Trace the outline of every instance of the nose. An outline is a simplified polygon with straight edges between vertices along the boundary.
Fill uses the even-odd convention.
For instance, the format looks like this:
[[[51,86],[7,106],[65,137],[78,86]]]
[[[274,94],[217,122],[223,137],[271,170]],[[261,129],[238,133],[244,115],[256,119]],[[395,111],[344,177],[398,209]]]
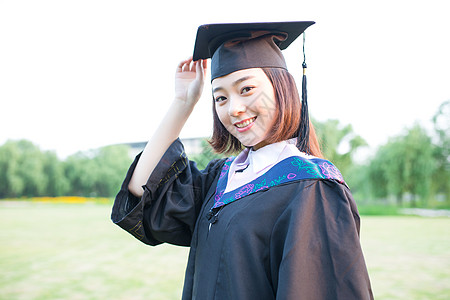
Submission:
[[[246,107],[242,101],[237,97],[236,97],[229,99],[229,115],[235,117],[242,113],[246,111]]]

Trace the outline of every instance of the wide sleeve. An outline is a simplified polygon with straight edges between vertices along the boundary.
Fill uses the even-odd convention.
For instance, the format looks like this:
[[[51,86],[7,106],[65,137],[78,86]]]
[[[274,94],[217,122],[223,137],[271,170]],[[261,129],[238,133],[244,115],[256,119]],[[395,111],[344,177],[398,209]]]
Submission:
[[[130,167],[120,190],[115,199],[111,216],[113,222],[144,243],[151,245],[155,245],[165,242],[171,243],[176,245],[189,246],[197,217],[200,211],[203,201],[214,182],[222,167],[224,160],[214,160],[203,170],[198,170],[195,163],[187,159],[182,143],[177,139],[168,149],[143,187],[144,191],[142,198],[135,197],[128,189],[128,185],[140,156],[139,154]]]
[[[354,300],[373,299],[370,282],[361,247],[359,237],[360,220],[354,200],[348,189],[345,185],[329,180],[311,180],[290,204],[279,218],[273,230],[271,242],[271,264],[277,295],[276,299],[292,300],[297,299],[308,299],[321,300],[330,299]]]

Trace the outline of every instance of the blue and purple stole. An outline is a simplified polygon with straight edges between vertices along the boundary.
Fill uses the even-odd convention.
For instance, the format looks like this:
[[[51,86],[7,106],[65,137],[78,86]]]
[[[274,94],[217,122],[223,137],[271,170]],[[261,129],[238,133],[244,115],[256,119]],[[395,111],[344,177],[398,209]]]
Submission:
[[[332,179],[344,184],[343,177],[338,169],[329,161],[315,157],[307,158],[299,156],[292,156],[280,161],[265,173],[252,181],[232,191],[224,193],[227,185],[229,169],[234,157],[229,158],[224,165],[221,172],[216,189],[214,205],[212,209],[218,208],[232,202],[259,191],[268,189],[271,187],[290,182],[307,179]]]

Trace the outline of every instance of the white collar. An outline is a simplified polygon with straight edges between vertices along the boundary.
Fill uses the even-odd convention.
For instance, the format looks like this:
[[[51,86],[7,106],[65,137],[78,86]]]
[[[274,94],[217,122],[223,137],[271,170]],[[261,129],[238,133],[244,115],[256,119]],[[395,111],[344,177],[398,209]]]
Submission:
[[[248,148],[243,150],[233,161],[229,168],[227,186],[225,192],[233,190],[261,176],[279,162],[289,157],[296,156],[300,156],[309,159],[313,157],[299,151],[299,150],[296,146],[296,138],[293,139],[271,144],[263,147],[255,151]]]
[[[269,167],[273,166],[278,160],[281,154],[287,145],[287,141],[284,141],[268,145],[267,145],[257,150],[250,150],[248,157],[248,162],[254,173],[258,173]]]
[[[278,162],[279,162],[281,157],[286,158],[292,156],[301,156],[302,154],[296,146],[296,138],[267,145],[257,150],[255,150],[248,148],[244,149],[235,159],[230,167],[230,175],[237,171],[246,169],[250,166],[252,172],[256,174],[268,169]]]

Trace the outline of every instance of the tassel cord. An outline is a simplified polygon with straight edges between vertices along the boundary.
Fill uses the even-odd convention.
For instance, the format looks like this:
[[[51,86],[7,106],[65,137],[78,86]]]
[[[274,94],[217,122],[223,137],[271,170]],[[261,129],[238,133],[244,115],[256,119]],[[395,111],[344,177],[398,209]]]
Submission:
[[[301,115],[301,119],[298,131],[298,135],[297,146],[299,150],[308,154],[311,154],[309,142],[309,130],[310,132],[309,123],[309,117],[307,101],[307,85],[306,72],[307,64],[306,66],[305,43],[305,33],[303,33],[303,57],[304,59],[302,65],[303,69],[302,86],[302,100]]]

